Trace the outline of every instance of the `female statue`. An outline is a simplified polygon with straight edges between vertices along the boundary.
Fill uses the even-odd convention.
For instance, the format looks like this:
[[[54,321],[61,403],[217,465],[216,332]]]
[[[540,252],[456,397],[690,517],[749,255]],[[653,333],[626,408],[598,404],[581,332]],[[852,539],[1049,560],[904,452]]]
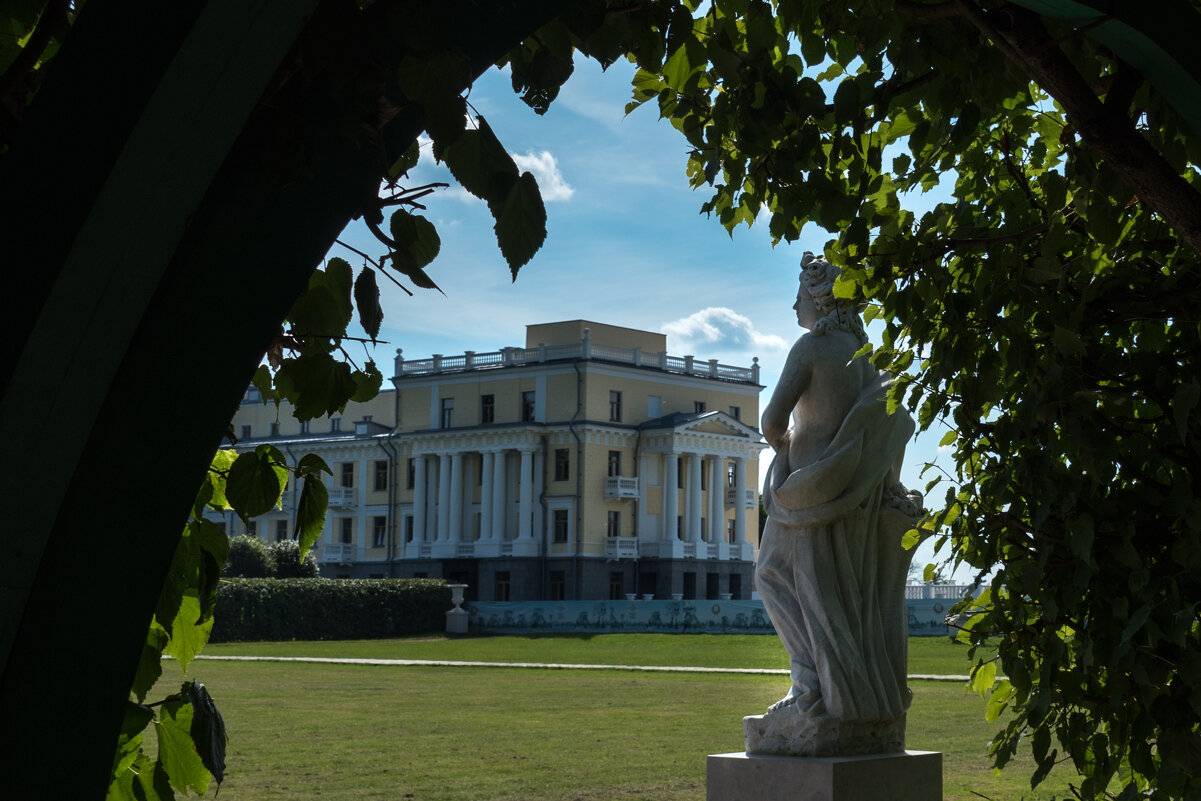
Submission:
[[[790,657],[791,688],[765,715],[744,718],[747,752],[815,756],[885,753],[904,750],[905,713],[912,696],[906,684],[907,623],[904,590],[910,556],[899,543],[921,511],[921,495],[907,492],[897,481],[904,447],[915,426],[903,409],[888,415],[885,400],[886,379],[866,359],[853,356],[868,339],[856,309],[836,300],[832,291],[839,269],[805,252],[795,308],[799,325],[810,330],[795,342],[762,420],[762,431],[777,455],[767,473],[763,495],[768,518],[761,542],[755,580],[766,609]]]

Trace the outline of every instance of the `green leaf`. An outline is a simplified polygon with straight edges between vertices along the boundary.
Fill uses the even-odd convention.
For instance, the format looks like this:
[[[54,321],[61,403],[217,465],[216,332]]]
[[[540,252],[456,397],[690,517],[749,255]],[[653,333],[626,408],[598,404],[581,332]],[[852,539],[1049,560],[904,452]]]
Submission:
[[[192,721],[189,729],[196,751],[205,767],[220,785],[224,777],[226,748],[228,740],[223,718],[212,698],[203,684],[199,682],[189,682],[187,696],[192,708]]]
[[[985,715],[986,722],[995,722],[1004,711],[1008,703],[1014,696],[1014,691],[1011,683],[1004,679],[999,681],[988,698]]]
[[[362,371],[356,371],[351,375],[357,387],[350,400],[360,403],[368,402],[377,396],[382,386],[383,376],[373,361],[367,361]]]
[[[379,300],[380,294],[374,270],[369,267],[364,267],[354,285],[354,292],[355,304],[358,310],[360,323],[364,330],[374,343],[378,337],[383,317],[383,311]]]
[[[477,118],[478,129],[465,131],[444,153],[446,165],[456,179],[468,192],[493,204],[503,203],[510,188],[520,175],[516,164],[500,142],[483,116]]]
[[[925,565],[923,572],[923,582],[932,582],[935,576],[936,566],[932,562]]]
[[[328,504],[328,491],[319,473],[315,473],[305,476],[297,509],[297,527],[300,551],[304,555],[318,539],[324,526]]]
[[[903,536],[901,543],[901,547],[905,550],[911,550],[922,540],[922,532],[916,528],[910,528]]]
[[[198,624],[201,617],[201,607],[199,599],[196,594],[188,594],[183,597],[171,631],[171,636],[164,651],[168,655],[179,661],[182,669],[186,673],[191,661],[203,648],[209,638],[214,620],[210,617]]]
[[[190,538],[195,548],[199,550],[198,579],[196,588],[200,602],[200,617],[195,623],[201,623],[210,618],[215,607],[217,590],[222,568],[227,558],[230,545],[228,536],[223,529],[208,520],[200,519],[189,522]]]
[[[284,360],[277,375],[277,383],[284,387],[287,398],[294,404],[293,413],[297,419],[306,420],[342,411],[358,388],[351,375],[350,365],[333,358],[329,352],[307,352],[297,358]]]
[[[957,438],[957,432],[954,430],[948,430],[940,440],[939,447],[945,447],[954,443]]]
[[[676,49],[664,64],[662,74],[667,86],[678,92],[684,92],[688,87],[690,79],[701,72],[707,64],[707,60],[704,46],[693,36],[689,36],[681,46]]]
[[[253,386],[258,389],[264,405],[271,399],[275,399],[278,406],[278,398],[274,390],[271,372],[267,365],[259,365],[254,374],[252,381]]]
[[[530,172],[524,172],[511,189],[496,219],[495,231],[500,249],[509,265],[514,281],[519,270],[539,250],[546,238],[546,212],[536,180]]]
[[[988,661],[976,665],[971,674],[970,687],[979,694],[982,699],[987,699],[996,681],[996,662]]]
[[[1056,349],[1066,356],[1075,356],[1083,353],[1085,349],[1083,341],[1078,333],[1062,326],[1056,325],[1054,328],[1053,339]]]
[[[1052,749],[1050,753],[1044,758],[1040,760],[1037,768],[1031,778],[1031,790],[1035,789],[1046,777],[1054,766],[1056,762],[1058,753],[1058,749]]]
[[[230,468],[227,481],[226,497],[244,522],[267,512],[279,503],[285,482],[276,469],[276,464],[283,461],[269,451],[264,450],[264,446],[259,446],[256,451],[240,454]]]
[[[167,633],[161,627],[151,626],[148,631],[140,656],[132,687],[132,691],[139,701],[144,701],[146,696],[162,674],[161,661],[162,654],[169,640]]]
[[[202,796],[205,792],[212,778],[196,749],[191,733],[193,713],[191,704],[180,701],[169,701],[161,706],[155,725],[159,749],[159,761],[165,770],[172,787],[185,795],[190,787]],[[186,696],[187,684],[182,691]]]
[[[302,457],[297,465],[297,476],[305,476],[320,472],[324,472],[332,476],[332,470],[326,462],[321,457],[316,454],[310,453]]]
[[[407,174],[407,172],[418,164],[420,155],[419,144],[415,139],[406,150],[391,166],[388,171],[389,178],[397,178]]]
[[[425,267],[437,256],[440,248],[440,239],[434,225],[421,215],[412,214],[402,208],[392,215],[390,224],[392,237],[396,244],[397,251],[392,257],[397,269],[408,275],[411,271]]]
[[[1189,416],[1196,407],[1201,397],[1201,384],[1194,380],[1179,387],[1172,397],[1170,404],[1177,431],[1182,441],[1187,441]]]

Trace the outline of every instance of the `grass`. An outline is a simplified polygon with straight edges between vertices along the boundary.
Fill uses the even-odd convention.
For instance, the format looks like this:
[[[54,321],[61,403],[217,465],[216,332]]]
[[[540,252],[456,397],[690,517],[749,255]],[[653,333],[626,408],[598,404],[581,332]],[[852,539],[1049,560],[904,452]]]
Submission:
[[[785,691],[783,676],[643,673],[502,668],[450,668],[199,661],[190,672],[209,687],[225,715],[230,735],[227,778],[220,796],[238,799],[382,799],[534,801],[699,801],[704,798],[705,755],[742,750],[741,716],[761,711]],[[274,643],[210,646],[205,653],[353,656],[471,660],[693,664],[783,667],[783,652],[774,636],[640,635],[581,637],[499,637],[329,643]],[[1028,786],[1033,760],[1022,756],[998,777],[993,775],[984,752],[995,725],[983,721],[983,703],[957,682],[912,681],[915,698],[908,725],[908,747],[944,753],[944,798],[953,801],[1066,798],[1068,772],[1057,770],[1033,794]],[[965,672],[965,648],[932,639],[911,641],[911,663],[926,666],[913,672]],[[181,680],[178,665],[168,663],[162,683],[167,693]]]
[[[205,655],[241,655],[380,658],[500,662],[535,662],[577,664],[627,664],[763,668],[787,669],[788,660],[780,640],[774,635],[577,634],[559,635],[463,637],[435,637],[391,640],[379,640],[210,644],[205,650]],[[945,637],[916,637],[909,640],[909,673],[965,675],[970,671],[966,647],[951,642]]]

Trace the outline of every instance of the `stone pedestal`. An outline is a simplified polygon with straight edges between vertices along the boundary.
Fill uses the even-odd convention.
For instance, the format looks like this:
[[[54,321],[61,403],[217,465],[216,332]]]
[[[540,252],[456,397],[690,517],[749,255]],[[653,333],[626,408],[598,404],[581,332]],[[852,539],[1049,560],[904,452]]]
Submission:
[[[707,759],[707,801],[874,801],[942,801],[942,756],[940,752],[907,751],[901,753],[843,757],[798,757],[751,755],[741,752],[711,755]]]
[[[464,600],[464,591],[467,586],[466,584],[450,584],[449,587],[452,591],[452,598],[453,608],[445,613],[446,617],[446,629],[447,633],[464,634],[469,632],[469,613],[460,607]]]

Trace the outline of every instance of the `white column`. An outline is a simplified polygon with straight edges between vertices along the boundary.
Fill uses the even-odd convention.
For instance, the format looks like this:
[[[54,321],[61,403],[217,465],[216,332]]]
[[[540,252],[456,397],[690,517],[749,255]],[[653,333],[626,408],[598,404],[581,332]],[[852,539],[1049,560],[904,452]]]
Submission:
[[[460,540],[466,542],[474,541],[475,536],[473,515],[475,479],[478,469],[475,465],[475,459],[479,459],[479,454],[468,452],[463,455],[464,461],[462,473],[462,524]]]
[[[699,454],[692,453],[687,455],[688,463],[688,476],[686,480],[686,494],[688,505],[686,520],[688,541],[699,543],[701,530],[700,524],[701,516],[701,458]]]
[[[648,454],[644,453],[639,455],[638,476],[638,516],[635,522],[640,540],[648,535],[647,528],[647,485],[648,481],[647,477],[648,471],[646,467],[650,458]]]
[[[463,452],[454,452],[451,456],[449,499],[449,518],[448,531],[450,540],[454,542],[462,541],[463,515]]]
[[[448,541],[450,534],[450,517],[451,467],[451,456],[442,452],[439,456],[439,472],[437,522],[437,541]]]
[[[662,538],[666,540],[678,540],[679,536],[677,520],[678,516],[678,464],[676,455],[670,452],[664,455],[663,504]]]
[[[504,540],[507,525],[506,500],[507,487],[506,452],[502,450],[492,454],[494,463],[493,476],[492,511],[492,537],[497,540]]]
[[[746,543],[746,504],[745,500],[746,488],[746,458],[739,457],[735,459],[735,501],[734,505],[735,515],[735,544]]]
[[[435,461],[427,457],[423,461],[423,467],[427,476],[425,501],[426,517],[426,523],[425,530],[420,535],[422,542],[433,542],[437,536],[437,500],[438,496],[437,487],[437,478],[434,474],[435,469]]]
[[[538,500],[544,492],[544,485],[545,468],[543,451],[539,449],[533,453],[533,478],[532,482],[533,502],[532,536],[540,539],[543,529],[543,512],[542,505]]]
[[[532,463],[533,451],[523,448],[520,453],[520,466],[518,518],[518,539],[532,539]]]
[[[427,461],[425,455],[414,455],[413,526],[413,540],[412,547],[416,550],[416,544],[425,540],[425,533],[427,512],[426,481]]]
[[[481,452],[479,455],[482,460],[481,502],[480,506],[481,512],[480,540],[492,539],[492,526],[493,484],[494,452]]]
[[[724,489],[724,462],[720,456],[711,456],[709,460],[708,505],[709,535],[707,540],[711,543],[719,543],[724,541],[724,505],[723,501]]]

